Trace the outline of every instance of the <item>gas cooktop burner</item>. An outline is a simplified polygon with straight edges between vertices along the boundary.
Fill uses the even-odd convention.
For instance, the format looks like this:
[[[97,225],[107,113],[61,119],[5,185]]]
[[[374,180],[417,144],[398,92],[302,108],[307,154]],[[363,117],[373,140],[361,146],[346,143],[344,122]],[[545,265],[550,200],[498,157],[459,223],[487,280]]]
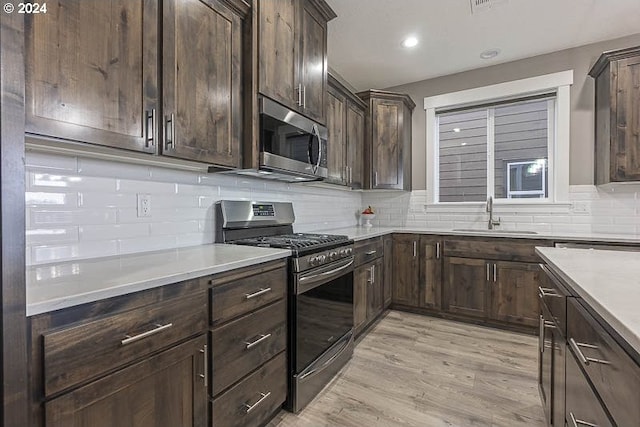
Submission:
[[[235,240],[228,242],[234,244],[278,248],[297,250],[304,249],[313,249],[323,247],[330,245],[349,241],[348,236],[305,233],[296,233],[292,234],[286,234],[271,236],[258,237]]]

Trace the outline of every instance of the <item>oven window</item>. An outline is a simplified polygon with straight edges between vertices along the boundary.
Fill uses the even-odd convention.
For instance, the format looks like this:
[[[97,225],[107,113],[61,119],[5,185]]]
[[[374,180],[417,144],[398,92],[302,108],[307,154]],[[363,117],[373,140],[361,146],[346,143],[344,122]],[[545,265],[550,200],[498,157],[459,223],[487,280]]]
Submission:
[[[300,372],[338,340],[353,328],[353,273],[351,272],[334,280],[296,296],[296,321],[295,325],[296,331],[296,373]]]

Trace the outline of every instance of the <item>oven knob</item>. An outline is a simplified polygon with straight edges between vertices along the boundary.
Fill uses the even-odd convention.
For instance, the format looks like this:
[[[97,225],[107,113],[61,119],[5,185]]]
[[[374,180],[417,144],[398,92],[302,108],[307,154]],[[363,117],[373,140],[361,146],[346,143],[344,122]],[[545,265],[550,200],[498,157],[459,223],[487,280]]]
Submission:
[[[320,263],[324,263],[326,259],[326,255],[322,254],[324,255],[320,255],[318,256]]]
[[[334,260],[338,257],[338,252],[334,251],[333,251],[329,253],[329,259],[333,261]]]
[[[339,253],[340,253],[340,256],[345,257],[347,254],[347,249],[341,249]]]
[[[318,261],[317,257],[309,257],[308,260],[309,265],[314,266],[318,263]]]
[[[347,255],[351,255],[353,251],[353,249],[351,248],[346,248],[345,250]]]

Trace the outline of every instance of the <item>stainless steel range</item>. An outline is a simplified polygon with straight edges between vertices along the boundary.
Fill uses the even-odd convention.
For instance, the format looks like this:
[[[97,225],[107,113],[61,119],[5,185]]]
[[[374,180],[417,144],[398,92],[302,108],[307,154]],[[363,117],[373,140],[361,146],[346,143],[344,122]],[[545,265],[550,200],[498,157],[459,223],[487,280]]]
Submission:
[[[301,233],[293,233],[294,211],[291,203],[275,202],[219,201],[216,206],[216,241],[244,245],[290,249],[292,253],[289,264],[288,333],[289,392],[286,407],[296,413],[309,403],[350,358],[353,352],[353,243],[347,236]]]

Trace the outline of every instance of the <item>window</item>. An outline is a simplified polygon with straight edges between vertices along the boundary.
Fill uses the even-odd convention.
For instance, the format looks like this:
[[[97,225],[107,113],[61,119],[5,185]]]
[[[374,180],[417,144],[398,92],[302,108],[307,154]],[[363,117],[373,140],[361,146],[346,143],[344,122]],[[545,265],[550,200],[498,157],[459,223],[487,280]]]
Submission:
[[[570,86],[573,82],[573,70],[551,74],[425,98],[427,142],[427,195],[429,203],[485,202],[490,195],[503,203],[533,203],[566,202],[568,198],[569,170]]]
[[[471,202],[485,201],[489,195],[496,198],[547,198],[547,193],[549,149],[554,145],[553,115],[555,108],[555,95],[547,97],[505,102],[477,108],[472,107],[436,113],[437,129],[438,197],[437,202]]]

